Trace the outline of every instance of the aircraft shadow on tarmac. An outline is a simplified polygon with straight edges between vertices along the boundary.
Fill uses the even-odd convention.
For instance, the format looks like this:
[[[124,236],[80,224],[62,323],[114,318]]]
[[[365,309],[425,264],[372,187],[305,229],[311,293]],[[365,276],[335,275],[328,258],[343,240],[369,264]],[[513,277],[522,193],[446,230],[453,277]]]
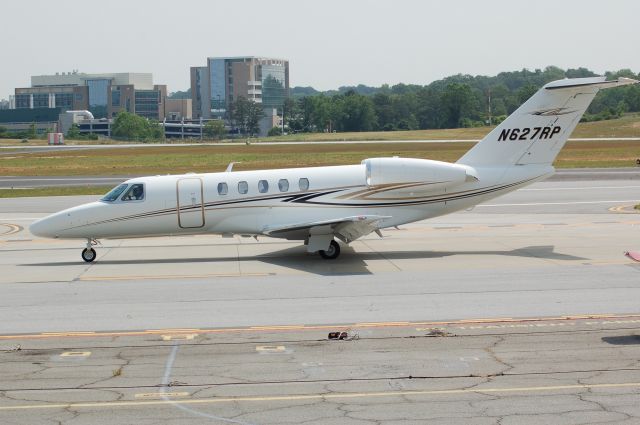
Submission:
[[[626,335],[622,336],[601,337],[602,341],[614,345],[640,345],[640,335]]]
[[[376,260],[392,260],[433,259],[459,255],[505,256],[557,260],[588,260],[585,258],[554,252],[555,247],[551,245],[546,246],[529,246],[512,250],[440,251],[392,251],[370,252],[356,252],[351,246],[343,246],[341,256],[336,260],[324,260],[315,255],[308,254],[303,246],[289,248],[262,255],[254,255],[235,257],[166,258],[118,260],[100,259],[92,266],[99,268],[101,264],[108,265],[211,263],[242,262],[261,262],[278,266],[307,272],[325,276],[344,275],[361,275],[372,274],[367,265],[367,261]],[[40,266],[76,266],[83,263],[79,262],[48,262],[42,263],[20,264],[27,267]]]

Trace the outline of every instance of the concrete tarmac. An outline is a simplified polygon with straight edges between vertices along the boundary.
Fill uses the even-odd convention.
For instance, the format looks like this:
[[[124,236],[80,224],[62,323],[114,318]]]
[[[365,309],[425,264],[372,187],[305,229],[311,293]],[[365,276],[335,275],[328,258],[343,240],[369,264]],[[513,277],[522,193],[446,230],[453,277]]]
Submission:
[[[0,424],[191,423],[284,424],[529,424],[639,423],[640,363],[640,266],[624,256],[622,251],[640,248],[640,216],[629,208],[640,201],[640,184],[632,180],[574,180],[541,182],[468,211],[385,231],[384,240],[372,235],[352,244],[337,261],[324,261],[291,242],[267,239],[226,239],[214,236],[104,241],[95,263],[88,265],[80,260],[81,243],[36,239],[25,229],[34,218],[95,197],[0,200]],[[330,331],[346,331],[346,341],[327,340]]]

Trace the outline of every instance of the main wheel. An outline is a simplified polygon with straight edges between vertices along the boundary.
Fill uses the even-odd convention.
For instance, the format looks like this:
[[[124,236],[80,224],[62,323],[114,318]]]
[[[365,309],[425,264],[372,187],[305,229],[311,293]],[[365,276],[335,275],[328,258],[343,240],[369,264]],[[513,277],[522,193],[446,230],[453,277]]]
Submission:
[[[96,251],[92,248],[85,248],[82,252],[82,259],[86,262],[93,262],[95,259],[97,255],[96,256]]]
[[[332,240],[328,249],[326,250],[320,250],[319,253],[322,258],[327,259],[336,259],[340,254],[340,247],[338,243],[334,240]]]

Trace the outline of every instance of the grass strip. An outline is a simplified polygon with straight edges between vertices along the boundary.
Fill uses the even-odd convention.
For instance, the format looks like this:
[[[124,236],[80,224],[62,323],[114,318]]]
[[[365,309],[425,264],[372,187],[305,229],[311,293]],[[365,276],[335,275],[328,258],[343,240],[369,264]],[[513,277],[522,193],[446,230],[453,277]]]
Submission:
[[[233,146],[223,145],[169,146],[95,149],[22,153],[0,156],[0,175],[15,176],[76,176],[145,175],[216,172],[223,171],[230,162],[239,162],[233,170],[247,170],[357,164],[366,158],[396,156],[455,162],[475,143],[459,143],[329,144],[271,145],[258,144]],[[557,168],[632,167],[640,156],[640,141],[606,141],[592,142],[568,142],[554,164]]]
[[[65,196],[88,195],[102,195],[107,193],[112,187],[98,186],[65,186],[61,187],[45,187],[29,188],[7,189],[0,189],[0,198],[38,197],[49,196]]]

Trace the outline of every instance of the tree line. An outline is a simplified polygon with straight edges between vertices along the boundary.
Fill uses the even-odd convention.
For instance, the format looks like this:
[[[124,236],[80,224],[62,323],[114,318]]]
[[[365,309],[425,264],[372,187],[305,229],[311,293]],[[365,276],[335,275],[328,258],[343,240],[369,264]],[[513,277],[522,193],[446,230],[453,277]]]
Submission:
[[[544,84],[559,79],[597,76],[597,74],[585,68],[565,70],[551,66],[544,69],[504,72],[492,77],[484,76],[454,75],[424,86],[401,84],[370,87],[362,85],[351,87],[342,87],[336,91],[319,92],[309,87],[296,87],[291,90],[291,97],[286,100],[284,108],[286,126],[292,131],[298,132],[349,131],[381,131],[473,127],[499,123],[515,110]],[[584,117],[583,121],[601,120],[619,117],[626,112],[640,112],[640,86],[634,85],[601,91],[596,97]],[[605,74],[609,79],[624,77],[639,79],[640,75],[626,69]]]

